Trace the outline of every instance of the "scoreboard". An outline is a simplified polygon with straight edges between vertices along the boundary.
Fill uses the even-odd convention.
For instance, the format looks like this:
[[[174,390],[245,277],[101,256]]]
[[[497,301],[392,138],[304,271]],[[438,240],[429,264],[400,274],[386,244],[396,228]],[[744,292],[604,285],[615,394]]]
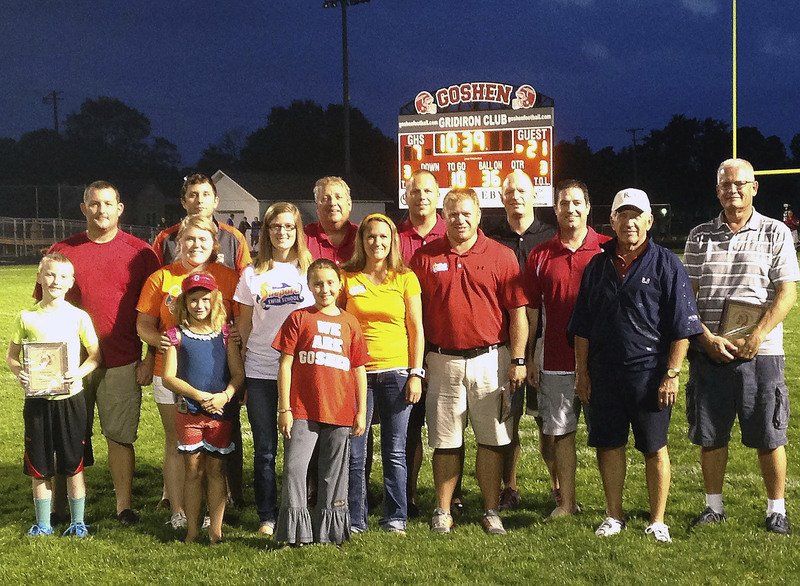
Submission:
[[[500,196],[503,179],[516,168],[524,171],[533,181],[536,206],[551,206],[553,195],[552,179],[553,175],[553,101],[546,105],[538,105],[542,100],[529,85],[520,86],[512,99],[512,86],[484,82],[452,86],[438,90],[435,95],[425,92],[418,93],[413,113],[401,113],[398,124],[399,198],[400,207],[405,209],[405,180],[416,170],[425,169],[435,176],[440,187],[440,205],[445,194],[453,187],[469,187],[475,189],[483,207],[503,207]],[[472,102],[473,110],[461,110],[465,102]],[[495,92],[486,89],[481,93],[481,86],[496,86]],[[497,104],[511,106],[510,109],[497,109]],[[459,110],[440,112],[440,108],[451,109],[455,107]],[[488,105],[494,109],[479,109]],[[466,92],[471,99],[463,99]]]

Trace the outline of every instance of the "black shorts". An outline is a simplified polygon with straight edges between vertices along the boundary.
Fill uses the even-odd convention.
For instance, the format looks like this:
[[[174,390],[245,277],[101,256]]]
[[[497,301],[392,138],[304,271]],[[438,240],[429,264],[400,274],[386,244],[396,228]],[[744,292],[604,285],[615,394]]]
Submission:
[[[56,474],[72,476],[84,470],[84,448],[87,416],[84,393],[80,392],[64,400],[50,400],[43,398],[27,398],[24,403],[23,411],[25,443],[24,460],[24,474],[36,478],[50,478]]]
[[[671,407],[660,409],[658,398],[658,388],[665,373],[665,369],[655,369],[643,371],[623,371],[617,368],[597,368],[590,371],[591,393],[589,404],[584,411],[589,433],[588,445],[597,448],[617,448],[626,445],[628,441],[629,429],[633,430],[636,449],[645,454],[653,453],[666,446],[671,412]]]

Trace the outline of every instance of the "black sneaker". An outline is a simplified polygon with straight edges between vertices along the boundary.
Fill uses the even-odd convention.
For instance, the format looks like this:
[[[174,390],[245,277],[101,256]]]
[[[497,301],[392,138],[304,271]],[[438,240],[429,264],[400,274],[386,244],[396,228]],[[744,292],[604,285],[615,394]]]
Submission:
[[[125,509],[117,514],[117,519],[122,525],[127,526],[133,525],[139,522],[140,518],[136,512],[131,509]]]
[[[769,515],[766,519],[765,523],[767,531],[788,536],[791,532],[791,528],[789,520],[787,516],[776,512]]]
[[[727,521],[727,516],[724,512],[720,513],[715,512],[711,507],[706,507],[704,511],[697,517],[692,520],[690,524],[690,529],[700,526],[710,525]]]

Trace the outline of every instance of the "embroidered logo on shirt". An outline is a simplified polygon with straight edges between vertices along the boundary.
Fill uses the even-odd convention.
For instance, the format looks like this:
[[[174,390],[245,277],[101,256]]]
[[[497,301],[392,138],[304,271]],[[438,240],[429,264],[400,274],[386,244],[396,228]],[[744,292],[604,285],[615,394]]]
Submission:
[[[651,280],[649,277],[642,277],[642,278],[641,282],[644,284],[650,284]]]
[[[448,270],[448,263],[446,262],[440,262],[438,263],[434,263],[431,268],[432,272],[435,273],[446,271]]]

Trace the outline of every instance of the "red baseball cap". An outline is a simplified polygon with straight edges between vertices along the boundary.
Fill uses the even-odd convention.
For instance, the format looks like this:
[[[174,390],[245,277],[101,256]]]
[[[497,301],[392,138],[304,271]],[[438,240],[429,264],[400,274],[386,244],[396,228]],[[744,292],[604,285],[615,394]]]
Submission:
[[[186,277],[182,283],[182,290],[184,294],[198,288],[202,288],[211,291],[217,290],[218,288],[216,281],[212,275],[207,273],[196,273]]]

